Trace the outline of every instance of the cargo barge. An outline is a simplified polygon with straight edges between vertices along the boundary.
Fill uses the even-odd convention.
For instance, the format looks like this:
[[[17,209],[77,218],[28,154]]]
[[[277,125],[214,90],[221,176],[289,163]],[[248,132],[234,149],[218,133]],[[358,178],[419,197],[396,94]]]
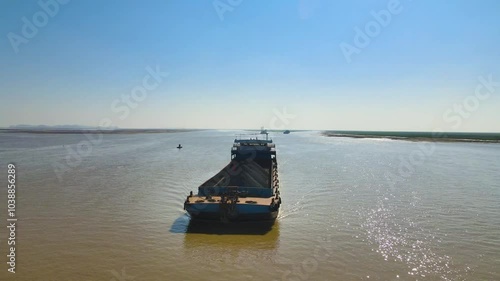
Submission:
[[[216,220],[225,222],[242,221],[272,221],[276,219],[281,204],[275,144],[266,135],[266,140],[255,138],[235,139],[231,152],[231,162],[218,173],[198,187],[198,191],[195,196],[191,190],[185,201],[184,208],[193,220]]]

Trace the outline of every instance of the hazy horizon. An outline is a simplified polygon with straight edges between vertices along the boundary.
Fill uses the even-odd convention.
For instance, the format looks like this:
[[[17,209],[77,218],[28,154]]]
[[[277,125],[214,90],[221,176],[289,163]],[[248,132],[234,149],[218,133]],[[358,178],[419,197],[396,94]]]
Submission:
[[[106,129],[111,130],[221,130],[219,131],[229,130],[258,131],[262,128],[201,128],[179,127],[145,127],[141,128],[123,127],[104,128],[84,125],[50,125],[37,125],[19,124],[17,125],[13,125],[6,127],[0,127],[0,129],[16,129],[23,130],[17,126],[27,126],[24,129],[28,130],[39,127],[45,127],[49,130],[55,130],[59,129],[64,130],[102,130]],[[266,129],[268,132],[279,132],[287,130],[292,131],[320,131],[357,132],[376,132],[381,133],[386,132],[403,133],[407,132],[424,133],[430,133],[434,132],[439,133],[441,132],[446,133],[477,133],[481,134],[483,133],[500,134],[500,132],[486,131],[437,131],[439,130],[431,131],[412,131],[410,130],[406,131],[384,130],[355,130],[333,129],[290,129],[286,128],[280,129]]]
[[[92,127],[149,128],[229,129],[254,128],[301,130],[500,132],[500,67],[499,36],[493,36],[500,26],[500,2],[489,0],[479,2],[463,1],[448,2],[396,0],[353,1],[340,3],[321,0],[274,2],[216,0],[203,2],[171,1],[118,2],[43,0],[39,1],[5,1],[1,2],[0,51],[4,66],[0,71],[1,94],[0,127],[22,124],[79,124]]]

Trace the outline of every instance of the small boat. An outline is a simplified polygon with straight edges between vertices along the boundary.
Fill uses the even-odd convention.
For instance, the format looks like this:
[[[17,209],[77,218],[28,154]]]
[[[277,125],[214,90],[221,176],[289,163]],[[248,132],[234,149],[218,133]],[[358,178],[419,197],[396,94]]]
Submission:
[[[265,141],[256,138],[240,139],[235,139],[231,152],[231,161],[225,168],[198,187],[198,192],[195,196],[191,190],[184,203],[184,208],[193,220],[212,220],[225,222],[242,221],[275,221],[281,204],[275,144],[266,137]]]
[[[282,133],[285,134],[290,134],[290,130],[286,130]]]
[[[181,149],[182,147],[180,143],[177,147],[177,149]]]

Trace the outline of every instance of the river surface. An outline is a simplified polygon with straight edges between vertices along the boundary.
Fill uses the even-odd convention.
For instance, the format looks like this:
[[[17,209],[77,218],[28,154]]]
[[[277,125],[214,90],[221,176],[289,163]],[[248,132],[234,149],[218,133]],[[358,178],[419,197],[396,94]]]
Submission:
[[[1,188],[0,216],[5,226],[0,228],[0,280],[97,280],[114,281],[137,280],[465,280],[500,280],[500,144],[414,142],[379,139],[358,139],[325,137],[318,132],[296,132],[271,135],[276,144],[282,203],[279,217],[272,227],[261,231],[261,225],[239,225],[232,228],[214,225],[193,226],[183,210],[185,196],[227,164],[233,140],[238,131],[197,131],[165,134],[109,134],[101,136],[0,133],[0,166],[6,183],[8,162],[16,164],[16,217],[16,274],[7,272],[7,189]],[[184,146],[182,150],[174,148],[180,143]]]

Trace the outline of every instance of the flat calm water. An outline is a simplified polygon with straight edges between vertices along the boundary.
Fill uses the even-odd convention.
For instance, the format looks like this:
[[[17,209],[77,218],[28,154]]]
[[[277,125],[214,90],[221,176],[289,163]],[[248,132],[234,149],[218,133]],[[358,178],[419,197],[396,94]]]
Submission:
[[[0,280],[255,280],[500,280],[500,144],[406,142],[380,139],[328,138],[317,132],[293,132],[289,135],[270,135],[276,144],[280,183],[283,202],[278,220],[271,228],[264,229],[259,225],[239,225],[231,228],[212,225],[193,225],[182,209],[185,196],[229,163],[231,146],[237,131],[198,131],[181,133],[105,135],[99,143],[78,147],[78,154],[76,144],[89,144],[85,135],[23,134],[0,134],[0,177],[6,181],[7,163],[16,163],[17,187],[16,274],[7,272],[7,189],[1,188],[0,215],[5,226],[0,227],[1,268]],[[184,146],[181,151],[174,148],[180,143]]]

